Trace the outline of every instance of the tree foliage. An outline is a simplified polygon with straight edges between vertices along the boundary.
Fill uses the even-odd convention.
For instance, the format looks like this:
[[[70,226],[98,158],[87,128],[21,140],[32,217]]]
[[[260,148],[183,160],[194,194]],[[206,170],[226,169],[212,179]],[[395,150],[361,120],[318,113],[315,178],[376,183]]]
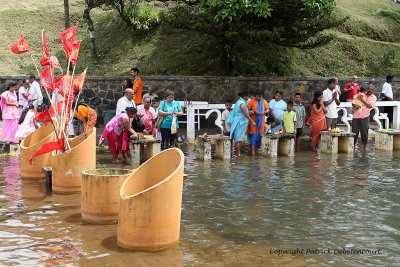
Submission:
[[[344,22],[335,15],[335,0],[287,0],[283,1],[277,0],[197,0],[185,0],[167,15],[166,19],[176,27],[180,27],[204,33],[212,36],[220,43],[217,47],[221,52],[221,62],[228,71],[236,62],[236,55],[241,52],[237,49],[239,43],[247,43],[263,45],[280,45],[286,47],[295,47],[304,49],[322,46],[334,39],[334,35],[326,32],[325,30],[333,28]]]

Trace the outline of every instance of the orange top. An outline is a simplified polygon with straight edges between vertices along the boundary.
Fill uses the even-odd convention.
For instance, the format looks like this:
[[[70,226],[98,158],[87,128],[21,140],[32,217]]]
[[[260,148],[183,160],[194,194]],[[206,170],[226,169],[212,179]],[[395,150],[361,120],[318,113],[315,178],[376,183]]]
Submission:
[[[138,87],[137,91],[134,97],[134,101],[136,105],[142,103],[142,82],[141,78],[138,77],[133,86],[133,90],[135,90],[136,87]]]
[[[254,100],[256,99],[252,99],[248,102],[247,106],[248,104],[249,111],[257,111],[258,105],[258,101]],[[249,122],[248,127],[248,133],[251,134],[256,134],[257,132],[257,126],[252,126]],[[265,115],[263,115],[262,123],[260,126],[259,133],[263,133],[264,132],[265,120]],[[263,110],[266,108],[268,108],[268,103],[264,98],[263,100]],[[257,114],[253,113],[255,114],[250,114],[250,116],[255,123],[256,119]]]

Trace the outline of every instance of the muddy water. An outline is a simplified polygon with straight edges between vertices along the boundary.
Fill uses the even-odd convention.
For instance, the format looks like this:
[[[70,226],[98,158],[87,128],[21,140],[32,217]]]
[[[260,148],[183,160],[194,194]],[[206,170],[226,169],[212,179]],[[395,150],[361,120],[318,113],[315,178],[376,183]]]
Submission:
[[[0,158],[0,265],[42,266],[47,265],[100,266],[180,266],[184,265],[233,266],[249,265],[254,266],[283,265],[296,266],[335,266],[394,265],[400,262],[400,199],[398,191],[400,187],[399,177],[400,153],[375,152],[372,147],[365,154],[359,151],[352,157],[345,155],[320,155],[310,151],[300,152],[293,158],[283,158],[274,159],[245,157],[231,162],[215,161],[204,163],[195,160],[195,150],[193,146],[182,147],[186,156],[185,171],[189,177],[184,186],[181,232],[181,239],[178,246],[162,252],[152,253],[127,251],[117,247],[116,242],[117,225],[90,225],[80,219],[80,195],[59,195],[46,191],[45,181],[24,180],[20,179],[19,158],[10,156]],[[98,153],[98,165],[109,166],[111,160],[108,154]]]

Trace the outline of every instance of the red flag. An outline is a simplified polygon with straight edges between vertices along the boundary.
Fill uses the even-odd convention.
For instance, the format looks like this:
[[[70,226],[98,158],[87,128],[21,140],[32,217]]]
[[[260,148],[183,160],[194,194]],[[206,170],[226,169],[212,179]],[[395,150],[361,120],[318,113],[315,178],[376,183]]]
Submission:
[[[46,37],[44,29],[42,29],[42,58],[40,62],[41,65],[44,66],[49,66],[50,64],[50,57],[48,49]]]
[[[78,76],[74,81],[74,91],[80,92],[81,91],[82,91],[85,80],[87,69],[88,68],[86,68],[83,73]]]
[[[20,54],[28,52],[30,52],[29,46],[28,45],[23,35],[21,35],[21,38],[11,47],[11,51],[16,54]]]
[[[61,39],[64,46],[64,50],[69,54],[72,52],[74,39],[75,38],[78,22],[75,26],[71,27],[60,33]]]
[[[40,62],[41,65],[44,66],[49,66],[50,64],[50,58],[47,56],[46,55],[43,51],[42,54],[42,58]]]
[[[47,109],[43,112],[37,112],[35,115],[35,120],[41,122],[45,123],[50,122],[52,121],[51,117],[49,113],[49,110]]]
[[[72,48],[72,50],[69,56],[70,61],[75,65],[76,65],[79,51],[81,40],[80,41],[74,42]]]
[[[60,150],[64,148],[64,137],[62,136],[58,141],[54,142],[47,143],[45,144],[37,151],[36,152],[28,162],[28,163],[32,165],[32,162],[33,158],[49,152],[56,150]]]
[[[50,61],[53,66],[54,67],[60,69],[62,72],[62,68],[56,56],[50,56]]]
[[[42,49],[44,54],[48,57],[50,57],[50,55],[48,49],[46,37],[44,29],[42,29]]]
[[[63,101],[60,101],[55,104],[56,111],[57,109],[57,114],[60,116],[62,113]],[[56,115],[52,105],[49,110],[49,114],[51,117],[55,117]],[[73,101],[70,100],[69,104],[69,108],[67,110],[68,116],[66,117],[69,117],[72,104]],[[67,104],[68,99],[67,98],[65,105],[65,107],[68,103]]]
[[[41,72],[40,77],[40,82],[42,86],[48,90],[52,91],[54,90],[53,85],[53,80],[54,70],[51,65],[51,67],[50,68],[46,68]]]

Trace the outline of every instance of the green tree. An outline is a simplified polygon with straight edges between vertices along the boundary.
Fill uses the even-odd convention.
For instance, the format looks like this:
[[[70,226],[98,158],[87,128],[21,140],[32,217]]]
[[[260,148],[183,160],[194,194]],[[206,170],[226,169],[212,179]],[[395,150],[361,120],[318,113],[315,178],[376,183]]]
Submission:
[[[343,23],[343,19],[338,19],[334,12],[335,0],[287,0],[283,1],[275,0],[200,0],[196,1],[186,0],[184,5],[179,5],[164,17],[174,26],[204,33],[213,37],[217,42],[217,48],[220,52],[220,63],[224,73],[229,74],[231,69],[237,62],[237,56],[240,52],[239,45],[243,43],[262,45],[278,45],[286,47],[296,47],[304,49],[317,47],[327,44],[330,40],[334,39],[334,35],[326,32],[325,30],[333,28]]]

